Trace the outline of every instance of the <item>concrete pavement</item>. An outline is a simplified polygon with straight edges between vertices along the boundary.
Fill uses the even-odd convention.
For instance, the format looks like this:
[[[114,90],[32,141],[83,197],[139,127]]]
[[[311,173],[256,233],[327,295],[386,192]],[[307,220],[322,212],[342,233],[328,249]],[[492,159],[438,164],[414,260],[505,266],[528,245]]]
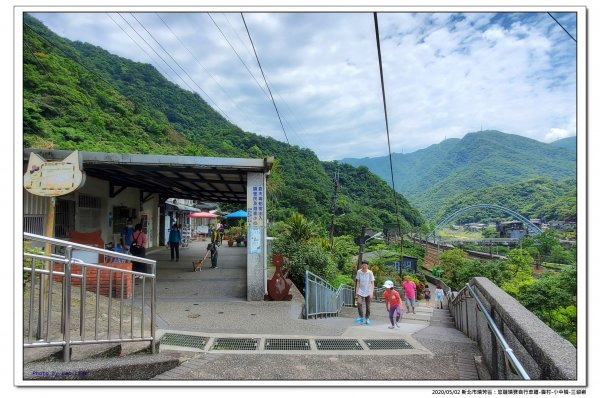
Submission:
[[[147,256],[157,260],[157,292],[158,338],[168,333],[203,337],[208,341],[203,349],[161,345],[161,352],[174,352],[184,360],[180,366],[157,376],[153,380],[173,381],[226,380],[232,381],[281,380],[323,381],[334,380],[374,380],[406,383],[419,380],[477,380],[474,358],[480,355],[477,345],[460,332],[446,324],[434,320],[446,317],[448,310],[435,310],[419,302],[415,314],[405,314],[399,328],[390,330],[388,316],[383,302],[372,303],[371,326],[355,325],[356,308],[343,308],[339,317],[306,320],[301,318],[303,302],[300,292],[293,288],[293,300],[286,302],[249,302],[245,300],[245,258],[246,248],[221,246],[219,250],[219,268],[193,272],[191,261],[204,255],[208,242],[193,241],[188,248],[181,249],[179,262],[170,262],[170,252],[165,248],[150,251]],[[251,351],[218,351],[210,349],[218,338],[260,338],[260,349]],[[270,351],[264,349],[264,341],[269,338],[304,339],[310,341],[310,351]],[[316,339],[356,339],[364,349],[360,351],[332,350],[317,350]],[[403,340],[412,348],[375,350],[366,348],[365,339],[384,340]]]

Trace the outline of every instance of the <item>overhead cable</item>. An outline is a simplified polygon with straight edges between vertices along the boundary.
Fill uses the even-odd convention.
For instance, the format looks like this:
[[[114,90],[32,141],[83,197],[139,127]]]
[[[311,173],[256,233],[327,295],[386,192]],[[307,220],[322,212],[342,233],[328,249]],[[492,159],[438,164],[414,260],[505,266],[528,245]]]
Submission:
[[[264,94],[268,100],[272,98],[269,95],[258,81],[252,72],[242,58],[232,43],[227,37],[224,32],[215,20],[209,13],[208,15],[215,26],[233,51]],[[242,44],[245,49],[252,58],[252,54],[246,43],[241,38],[232,24],[225,14],[223,14],[225,19],[237,38]],[[298,133],[294,131],[293,125],[287,120],[286,120],[285,116],[281,115],[281,119],[286,121],[288,125],[295,134],[302,145],[302,146],[307,147]],[[291,115],[294,116],[289,106],[277,92],[273,90],[279,98],[287,107]],[[269,79],[266,79],[267,85],[268,86]]]
[[[390,169],[393,193],[394,195],[394,202],[397,225],[398,225],[398,232],[401,236],[401,231],[398,211],[397,196],[395,185],[393,169],[392,158],[389,129],[387,109],[385,93],[384,80],[381,51],[379,33],[377,13],[373,13],[374,17],[375,30],[378,54],[379,67],[383,101],[385,120],[388,148]]]
[[[297,118],[289,105],[285,100],[277,91],[278,90],[273,89],[274,93],[287,109],[292,118],[295,123],[299,124],[301,129],[307,130],[302,124],[300,120]],[[223,13],[225,19],[239,41],[243,46],[248,54],[252,56],[251,52],[245,41],[242,40],[237,31],[227,16],[227,14]],[[283,120],[286,120],[288,125],[296,136],[300,142],[304,147],[308,147],[303,140],[299,133],[295,130],[293,125],[282,115]],[[269,79],[266,81],[270,83]]]
[[[264,89],[250,70],[247,65],[233,46],[219,26],[209,13],[207,13],[207,14],[221,34],[226,41],[232,49],[244,66],[248,72],[252,77],[259,87],[263,92],[267,98],[268,99],[269,98],[268,94]]]
[[[31,48],[26,41],[23,41],[24,44],[27,49],[31,54],[38,65],[43,69],[47,76],[49,73],[47,69],[41,62],[38,58],[35,53]]]
[[[171,33],[178,41],[187,52],[193,57],[196,62],[208,75],[218,86],[222,91],[229,99],[233,105],[242,113],[244,113],[244,111],[238,107],[235,101],[213,75],[204,67],[200,61],[196,56],[183,42],[162,17],[157,13],[154,14],[158,17]]]
[[[106,12],[108,13],[106,13],[113,22],[145,53],[151,61],[153,65],[160,69],[164,76],[170,77],[170,76],[162,67],[159,62],[158,62],[147,52],[145,48],[138,43],[124,28],[116,22],[116,21],[111,15],[111,13]]]
[[[256,57],[257,62],[268,90],[273,104],[281,125],[284,135],[288,144],[290,144],[280,115],[275,102],[270,88],[266,80],[266,78],[258,56],[255,47],[245,20],[242,13],[240,13],[249,38]]]
[[[566,29],[550,12],[547,12],[548,15],[561,27],[574,42],[578,42],[576,40]]]
[[[171,55],[162,45],[146,28],[143,23],[140,22],[136,16],[132,13],[130,14],[160,47],[171,59],[185,74],[194,84],[201,92],[205,94],[208,99],[218,108],[226,119],[231,123],[231,119],[229,117],[218,105],[195,81],[187,72]],[[182,79],[186,85],[190,88],[192,92],[195,91]],[[170,65],[168,66],[173,69]]]

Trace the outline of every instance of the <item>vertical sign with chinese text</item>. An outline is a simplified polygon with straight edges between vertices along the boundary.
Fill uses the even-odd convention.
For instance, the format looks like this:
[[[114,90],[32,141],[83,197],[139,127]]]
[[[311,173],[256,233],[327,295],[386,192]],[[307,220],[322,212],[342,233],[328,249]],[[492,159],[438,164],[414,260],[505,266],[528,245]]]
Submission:
[[[247,211],[248,215],[247,220],[249,226],[264,226],[264,208],[265,204],[264,199],[264,190],[263,186],[250,186],[250,194],[248,198],[248,206]]]

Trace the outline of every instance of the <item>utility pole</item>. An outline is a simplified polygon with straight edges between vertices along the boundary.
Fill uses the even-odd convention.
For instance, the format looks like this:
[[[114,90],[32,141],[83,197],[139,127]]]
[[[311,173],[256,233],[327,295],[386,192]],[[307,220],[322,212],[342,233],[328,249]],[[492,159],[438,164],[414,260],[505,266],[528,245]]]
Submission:
[[[337,169],[334,173],[334,177],[333,188],[334,189],[333,193],[331,209],[332,217],[330,227],[330,233],[329,237],[330,241],[330,247],[333,247],[333,243],[334,227],[336,208],[337,192],[339,185],[339,172]]]
[[[364,224],[361,228],[361,233],[360,238],[358,260],[354,270],[354,274],[353,276],[354,278],[358,269],[358,268],[362,263],[363,256],[365,247],[365,243],[366,227]]]

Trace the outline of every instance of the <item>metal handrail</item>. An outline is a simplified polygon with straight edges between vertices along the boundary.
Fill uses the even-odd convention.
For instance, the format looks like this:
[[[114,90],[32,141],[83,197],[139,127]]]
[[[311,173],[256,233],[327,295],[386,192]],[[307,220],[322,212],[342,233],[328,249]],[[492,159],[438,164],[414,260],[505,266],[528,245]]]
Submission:
[[[463,289],[458,293],[453,302],[458,301],[462,301],[465,289],[469,292],[472,298],[474,298],[479,308],[483,314],[491,330],[499,341],[505,356],[512,367],[523,380],[531,380],[524,367],[516,357],[512,349],[507,342],[502,333],[478,296],[468,283],[467,283]]]
[[[337,316],[343,306],[353,306],[354,302],[354,288],[347,285],[341,285],[336,289],[323,279],[307,270],[306,272],[305,295],[305,318],[323,316]]]
[[[152,354],[156,353],[156,261],[72,242],[24,232],[24,240],[39,242],[65,248],[65,255],[24,253],[22,258],[31,260],[31,267],[23,265],[23,271],[31,274],[29,306],[28,333],[27,342],[23,343],[24,348],[63,346],[63,361],[70,362],[70,347],[74,345],[150,341]],[[140,334],[134,336],[134,329],[135,285],[131,285],[130,314],[131,329],[128,337],[123,335],[123,305],[125,301],[123,280],[128,277],[139,277],[141,281],[141,310],[139,318],[140,324]],[[72,257],[74,249],[103,255],[107,258],[118,261],[127,260],[146,264],[150,266],[150,272],[134,271],[111,266],[85,262]],[[101,285],[101,271],[108,272],[108,325],[106,331],[106,338],[99,337],[99,319],[101,314],[99,309]],[[62,278],[60,333],[52,328],[52,314],[54,275]],[[71,293],[74,279],[80,288],[79,314],[80,318],[78,339],[71,337],[71,312],[72,304]],[[120,291],[118,337],[111,336],[112,303],[113,295],[113,281],[116,275],[120,275]],[[96,292],[96,301],[94,323],[94,338],[86,338],[86,293],[89,289]],[[146,304],[146,279],[150,280],[150,337],[144,333],[144,312]],[[87,279],[90,274],[96,273],[96,285],[87,288]],[[80,266],[81,273],[72,273],[72,265]],[[34,314],[37,315],[35,342],[33,337],[34,325]],[[37,269],[35,261],[47,264],[44,268]],[[63,271],[55,270],[55,263],[63,267]],[[37,303],[36,308],[36,282],[38,278]],[[115,284],[115,296],[119,287]],[[61,336],[51,336],[52,332]]]

